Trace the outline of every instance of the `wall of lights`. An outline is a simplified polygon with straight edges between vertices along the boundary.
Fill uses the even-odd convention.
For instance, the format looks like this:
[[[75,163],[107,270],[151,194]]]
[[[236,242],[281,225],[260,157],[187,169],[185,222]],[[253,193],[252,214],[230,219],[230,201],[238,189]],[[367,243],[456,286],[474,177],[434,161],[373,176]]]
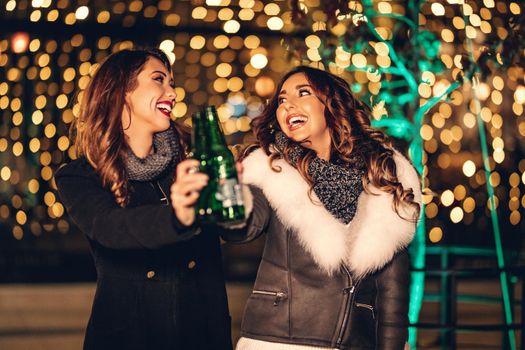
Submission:
[[[75,157],[74,147],[68,136],[68,127],[77,115],[83,92],[100,61],[112,52],[131,47],[157,46],[164,50],[174,64],[177,101],[171,117],[185,123],[191,123],[190,114],[205,104],[217,105],[224,131],[232,143],[243,143],[248,135],[251,120],[260,113],[266,98],[274,92],[274,81],[291,65],[287,62],[285,49],[279,45],[280,37],[270,31],[283,29],[283,23],[276,27],[270,19],[280,11],[277,4],[264,5],[261,1],[241,1],[235,12],[225,3],[215,7],[196,6],[186,1],[167,1],[99,2],[94,5],[86,2],[52,1],[7,1],[2,12],[3,22],[29,24],[28,31],[17,31],[0,38],[0,65],[3,75],[0,84],[0,111],[2,118],[0,129],[0,189],[1,193],[0,214],[4,239],[9,234],[13,240],[33,240],[42,236],[68,233],[72,227],[56,194],[53,172],[62,163]],[[132,29],[127,33],[113,33],[109,30],[103,35],[90,34],[85,29],[100,26],[111,30],[110,25]],[[148,27],[156,36],[141,38],[140,30]],[[40,35],[40,25],[51,26],[51,30]],[[247,27],[241,32],[241,24]]]
[[[302,25],[296,23],[288,1],[267,2],[250,0],[230,1],[91,1],[9,0],[3,5],[1,19],[6,30],[0,38],[0,192],[0,214],[3,240],[32,240],[48,234],[65,234],[72,228],[54,191],[53,172],[61,163],[73,157],[74,150],[67,129],[78,113],[78,100],[99,62],[110,53],[121,49],[140,46],[158,46],[167,52],[173,62],[178,96],[172,117],[189,124],[188,116],[203,104],[216,104],[225,131],[231,143],[248,142],[251,119],[259,114],[267,97],[272,94],[279,76],[294,65],[307,64],[328,69],[345,77],[356,94],[373,105],[375,120],[391,118],[404,111],[393,110],[388,102],[382,102],[381,90],[394,80],[388,70],[396,67],[388,47],[378,41],[370,51],[364,47],[344,45],[359,17],[341,15],[332,20],[319,0],[299,1],[300,9],[310,19]],[[496,69],[475,88],[482,105],[479,112],[473,101],[473,87],[468,81],[430,109],[419,131],[422,140],[425,184],[431,194],[425,197],[425,214],[428,220],[427,241],[432,244],[490,240],[480,237],[490,226],[487,197],[476,121],[478,111],[487,127],[490,146],[490,182],[495,189],[496,203],[503,231],[512,240],[520,240],[525,226],[522,216],[525,205],[525,119],[523,115],[525,92],[523,67]],[[457,1],[428,1],[419,14],[419,26],[437,36],[439,44],[436,58],[445,70],[440,72],[429,68],[419,70],[416,104],[421,104],[443,93],[463,71],[462,54],[468,51],[466,38],[474,41],[474,55],[490,36],[503,39],[509,34],[502,22],[508,13],[519,14],[525,9],[519,2],[486,0],[482,2],[466,1],[467,14],[459,13]],[[407,8],[401,1],[375,1],[374,10],[392,17],[378,20],[376,27],[379,35],[389,38],[394,30],[395,15],[406,15]],[[358,11],[361,2],[349,1]]]

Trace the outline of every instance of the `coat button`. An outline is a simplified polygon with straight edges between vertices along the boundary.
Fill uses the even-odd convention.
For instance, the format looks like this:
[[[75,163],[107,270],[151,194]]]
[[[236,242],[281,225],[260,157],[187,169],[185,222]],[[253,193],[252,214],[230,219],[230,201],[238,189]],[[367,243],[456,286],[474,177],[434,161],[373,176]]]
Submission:
[[[189,269],[193,269],[196,265],[196,262],[194,260],[190,260],[192,261],[189,261],[188,266]]]
[[[155,275],[155,271],[151,270],[152,271],[148,271],[146,275],[148,279],[152,279]]]

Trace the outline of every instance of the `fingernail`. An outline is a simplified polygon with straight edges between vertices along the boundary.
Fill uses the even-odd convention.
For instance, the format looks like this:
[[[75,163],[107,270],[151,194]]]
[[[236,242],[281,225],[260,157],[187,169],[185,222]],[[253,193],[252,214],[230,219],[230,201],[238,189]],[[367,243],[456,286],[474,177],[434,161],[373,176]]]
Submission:
[[[191,174],[198,172],[199,168],[200,167],[197,166],[189,168],[188,173]]]

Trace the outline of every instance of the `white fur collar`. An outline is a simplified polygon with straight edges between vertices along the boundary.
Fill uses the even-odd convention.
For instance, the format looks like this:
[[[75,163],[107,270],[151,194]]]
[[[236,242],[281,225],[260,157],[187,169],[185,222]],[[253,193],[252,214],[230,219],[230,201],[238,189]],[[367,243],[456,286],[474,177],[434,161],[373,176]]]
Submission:
[[[345,263],[357,278],[378,270],[391,260],[394,254],[408,245],[412,239],[415,231],[415,224],[400,218],[393,209],[392,196],[369,185],[370,190],[378,195],[362,193],[359,198],[355,217],[347,226],[333,217],[323,206],[312,203],[307,194],[309,186],[296,169],[283,160],[277,160],[272,163],[282,168],[282,172],[274,172],[269,166],[268,157],[261,148],[250,154],[243,162],[244,167],[243,180],[245,184],[251,184],[260,187],[283,225],[297,233],[301,244],[312,256],[319,267],[330,275],[339,270],[341,263]],[[421,194],[419,176],[408,160],[396,151],[394,157],[397,168],[397,176],[405,189],[413,188],[416,203],[421,203]],[[403,206],[399,212],[405,217],[412,217],[414,209]],[[313,192],[314,202],[320,203]]]

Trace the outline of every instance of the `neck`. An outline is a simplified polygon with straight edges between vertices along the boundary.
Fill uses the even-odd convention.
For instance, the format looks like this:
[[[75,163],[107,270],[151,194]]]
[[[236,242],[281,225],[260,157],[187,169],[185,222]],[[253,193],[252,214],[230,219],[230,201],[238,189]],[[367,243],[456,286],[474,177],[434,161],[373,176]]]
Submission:
[[[322,139],[318,140],[314,140],[305,144],[302,144],[302,146],[308,148],[312,150],[316,153],[317,157],[324,160],[329,161],[331,157],[331,139],[329,135],[326,136],[328,137],[322,137]]]
[[[153,135],[149,132],[138,130],[132,130],[132,126],[131,128],[125,131],[127,142],[133,153],[139,158],[145,158],[152,152],[153,144]]]
[[[318,157],[318,158],[322,159],[326,161],[329,161],[331,156],[330,147],[328,147],[321,150],[315,150]]]

